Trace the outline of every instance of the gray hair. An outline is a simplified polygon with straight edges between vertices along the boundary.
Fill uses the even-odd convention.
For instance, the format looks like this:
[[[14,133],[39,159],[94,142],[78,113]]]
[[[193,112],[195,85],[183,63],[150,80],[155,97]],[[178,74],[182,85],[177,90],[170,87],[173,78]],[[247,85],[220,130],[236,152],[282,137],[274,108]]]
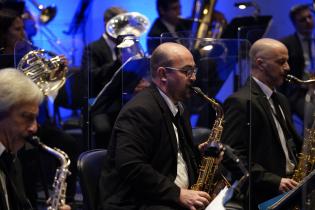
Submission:
[[[21,72],[13,68],[7,68],[3,69],[0,69],[0,113],[7,112],[13,106],[22,103],[34,102],[40,104],[43,100],[43,94],[39,87],[25,75]]]

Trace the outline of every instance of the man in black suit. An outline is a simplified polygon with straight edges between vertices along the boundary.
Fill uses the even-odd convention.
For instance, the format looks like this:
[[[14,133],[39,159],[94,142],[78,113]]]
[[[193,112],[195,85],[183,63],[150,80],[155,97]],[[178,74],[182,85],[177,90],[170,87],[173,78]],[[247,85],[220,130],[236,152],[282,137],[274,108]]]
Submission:
[[[30,203],[25,195],[23,183],[21,164],[17,156],[17,152],[23,147],[26,141],[26,138],[36,133],[38,127],[36,119],[39,111],[39,106],[43,99],[43,95],[39,88],[32,81],[19,71],[15,69],[8,68],[0,70],[0,143],[0,210],[31,210],[32,208]],[[59,209],[70,210],[69,205],[64,205]]]
[[[245,86],[224,101],[225,120],[222,138],[222,143],[230,145],[235,150],[237,154],[247,165],[251,174],[251,186],[250,191],[247,191],[244,207],[252,210],[257,209],[258,204],[271,198],[277,195],[293,189],[297,184],[294,180],[289,178],[291,176],[296,165],[296,154],[300,149],[302,141],[296,132],[291,121],[291,117],[288,103],[285,96],[275,90],[275,88],[281,86],[286,75],[290,69],[288,63],[288,52],[286,47],[280,42],[273,39],[264,38],[257,41],[253,44],[250,50],[251,68],[251,77]],[[233,162],[229,160],[224,160],[224,165],[232,172],[233,178],[238,179],[243,175]]]
[[[314,55],[315,50],[313,30],[314,28],[314,24],[313,15],[310,8],[309,4],[303,4],[301,5],[297,5],[293,7],[290,12],[290,18],[295,28],[296,32],[288,36],[281,39],[281,40],[288,49],[289,54],[289,58],[288,62],[291,70],[290,74],[294,75],[300,79],[308,79],[310,76],[310,74],[314,74],[315,69],[314,62],[315,62]],[[283,92],[287,95],[292,109],[292,112],[298,115],[303,120],[305,115],[304,112],[305,97],[307,90],[307,88],[299,86],[290,86],[285,84]],[[307,115],[312,115],[312,113]]]
[[[160,37],[162,33],[170,33],[169,35],[173,38],[174,34],[170,34],[172,33],[180,31],[186,31],[191,29],[191,22],[187,20],[183,19],[180,18],[181,10],[181,5],[179,0],[157,0],[156,2],[156,6],[158,13],[159,17],[154,21],[153,25],[152,25],[148,34],[147,44],[148,52],[151,54],[156,47],[160,44],[160,40],[156,37]],[[151,39],[151,37],[155,37],[155,39]]]
[[[83,53],[81,69],[84,75],[85,80],[84,84],[88,84],[86,90],[87,96],[85,96],[87,101],[96,97],[104,87],[110,80],[121,65],[121,61],[118,54],[116,51],[116,40],[106,32],[106,23],[115,16],[127,12],[123,9],[118,7],[111,7],[104,12],[104,27],[105,31],[99,39],[86,46]],[[92,129],[95,133],[95,147],[100,148],[106,148],[109,140],[112,127],[114,122],[121,107],[121,104],[119,100],[114,100],[109,107],[106,107],[96,111],[98,113],[89,113],[93,116],[88,120],[88,111],[87,103],[83,111],[85,122],[91,121]],[[116,99],[120,97],[121,93],[117,89],[117,93],[111,93],[117,95]],[[90,138],[87,135],[86,138]]]
[[[196,78],[195,64],[192,54],[184,46],[174,43],[163,43],[153,52],[150,63],[152,79],[151,86],[139,93],[123,107],[115,123],[100,180],[100,209],[138,209],[191,209],[208,206],[210,196],[206,193],[187,189],[196,181],[197,161],[199,154],[198,149],[194,147],[192,140],[192,133],[188,115],[181,101],[190,96],[190,87]],[[198,146],[201,150],[205,144]]]

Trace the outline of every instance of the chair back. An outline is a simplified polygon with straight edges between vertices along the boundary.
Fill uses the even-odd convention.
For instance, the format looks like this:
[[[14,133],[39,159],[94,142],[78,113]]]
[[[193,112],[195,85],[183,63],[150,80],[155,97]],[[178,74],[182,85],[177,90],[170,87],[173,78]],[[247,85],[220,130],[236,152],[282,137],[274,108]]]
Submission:
[[[85,151],[79,156],[77,164],[78,169],[78,173],[80,180],[81,189],[83,197],[84,207],[85,210],[96,210],[97,206],[98,196],[98,188],[99,179],[101,171],[107,150],[103,149],[95,149],[93,150]]]

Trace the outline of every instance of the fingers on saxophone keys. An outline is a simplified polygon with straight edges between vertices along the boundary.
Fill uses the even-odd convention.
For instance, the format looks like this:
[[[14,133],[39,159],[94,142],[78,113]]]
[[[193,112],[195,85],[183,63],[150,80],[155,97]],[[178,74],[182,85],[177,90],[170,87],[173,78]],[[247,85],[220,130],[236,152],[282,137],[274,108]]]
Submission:
[[[200,191],[199,194],[199,200],[198,198],[196,202],[198,205],[198,207],[206,208],[204,207],[208,206],[210,199],[210,197],[208,193]]]

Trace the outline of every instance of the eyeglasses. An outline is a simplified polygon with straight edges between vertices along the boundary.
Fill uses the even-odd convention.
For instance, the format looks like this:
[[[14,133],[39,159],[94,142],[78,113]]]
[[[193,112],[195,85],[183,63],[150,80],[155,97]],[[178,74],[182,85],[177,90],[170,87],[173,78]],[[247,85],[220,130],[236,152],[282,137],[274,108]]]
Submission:
[[[182,68],[182,69],[171,67],[163,67],[167,69],[183,72],[187,77],[193,77],[191,76],[196,75],[198,69],[194,67],[195,68]]]

